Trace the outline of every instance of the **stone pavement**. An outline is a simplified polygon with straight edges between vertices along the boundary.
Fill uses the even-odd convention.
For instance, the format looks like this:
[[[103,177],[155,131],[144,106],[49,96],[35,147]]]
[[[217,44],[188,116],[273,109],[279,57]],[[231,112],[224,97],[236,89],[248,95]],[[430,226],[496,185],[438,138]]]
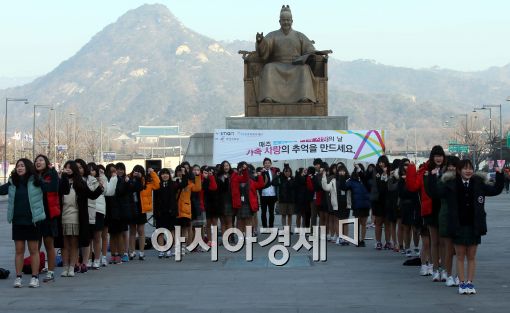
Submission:
[[[220,247],[218,262],[211,262],[209,253],[193,253],[185,256],[180,264],[170,259],[158,259],[155,250],[148,251],[147,261],[132,261],[127,264],[113,265],[72,278],[60,278],[37,289],[27,288],[29,277],[24,276],[24,288],[16,289],[12,287],[14,271],[14,247],[11,237],[11,227],[6,221],[6,200],[0,200],[0,265],[12,271],[9,280],[0,280],[0,312],[108,312],[248,312],[274,313],[301,312],[364,312],[508,312],[510,305],[510,276],[508,268],[510,253],[510,195],[504,194],[487,200],[489,233],[482,240],[478,255],[478,267],[475,284],[478,294],[470,296],[459,296],[456,288],[447,288],[441,283],[433,283],[430,277],[418,276],[419,267],[402,266],[405,257],[391,251],[377,251],[373,249],[373,241],[369,241],[367,248],[341,247],[328,243],[328,262],[310,262],[311,251],[302,250],[298,252],[291,250],[291,261],[284,267],[267,266],[267,248],[255,247],[253,263],[244,262],[244,253],[231,254]],[[374,236],[371,229],[367,235]]]

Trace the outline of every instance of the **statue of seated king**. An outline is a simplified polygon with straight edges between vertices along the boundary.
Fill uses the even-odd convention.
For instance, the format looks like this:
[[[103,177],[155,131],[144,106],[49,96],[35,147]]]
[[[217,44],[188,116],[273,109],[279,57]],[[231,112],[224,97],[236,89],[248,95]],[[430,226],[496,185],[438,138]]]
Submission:
[[[331,51],[317,51],[314,46],[314,42],[309,39],[302,33],[292,29],[292,14],[288,5],[281,8],[279,21],[281,28],[264,36],[262,32],[256,34],[256,50],[251,52],[240,51],[245,62],[245,116],[286,116],[327,115],[327,56]]]

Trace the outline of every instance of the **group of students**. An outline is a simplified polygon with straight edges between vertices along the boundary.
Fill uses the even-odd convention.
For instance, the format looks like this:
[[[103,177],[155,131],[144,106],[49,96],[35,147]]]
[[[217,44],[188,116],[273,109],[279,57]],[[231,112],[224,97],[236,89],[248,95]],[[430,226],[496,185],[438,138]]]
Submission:
[[[420,275],[425,276],[431,275],[434,282],[444,282],[447,287],[458,287],[458,294],[475,294],[476,290],[473,283],[475,273],[477,248],[487,231],[486,213],[484,208],[485,197],[500,195],[504,186],[504,175],[500,169],[496,168],[495,181],[490,181],[488,173],[475,173],[473,163],[468,159],[461,160],[455,156],[446,156],[442,146],[435,146],[431,150],[429,160],[418,168],[407,159],[395,160],[391,165],[385,155],[380,157],[373,171],[366,171],[370,179],[372,208],[376,226],[375,231],[376,249],[403,249],[408,257],[411,252],[410,245],[412,236],[416,248],[421,238],[421,260]],[[384,226],[385,246],[382,245],[382,230]],[[456,257],[456,275],[454,275],[453,258]]]
[[[43,242],[48,256],[48,267],[43,282],[49,282],[55,280],[56,252],[55,248],[61,248],[63,268],[61,277],[74,277],[76,272],[86,272],[89,268],[96,269],[107,264],[106,254],[109,240],[112,258],[112,262],[120,262],[119,252],[134,251],[136,234],[144,241],[144,225],[147,220],[145,212],[152,210],[152,189],[159,188],[159,178],[150,168],[146,175],[142,166],[135,166],[131,174],[127,175],[124,164],[109,165],[105,168],[94,163],[87,163],[81,159],[67,161],[59,174],[45,155],[38,155],[34,162],[24,158],[17,161],[7,183],[0,187],[0,195],[8,195],[8,204],[7,219],[12,225],[12,238],[15,243],[15,263],[16,275],[14,287],[22,287],[22,271],[26,244],[29,249],[32,275],[29,287],[39,287],[39,276],[40,266],[39,251]],[[139,258],[144,259],[143,246]],[[125,234],[129,225],[129,235]]]
[[[158,172],[136,165],[128,175],[124,163],[109,164],[105,167],[79,159],[65,163],[60,174],[53,168],[45,155],[38,155],[33,163],[27,159],[18,160],[7,184],[0,186],[0,194],[9,194],[7,219],[12,225],[12,237],[15,242],[16,287],[22,287],[22,268],[26,242],[31,258],[32,276],[29,287],[39,287],[39,250],[43,242],[48,255],[48,266],[44,282],[54,281],[55,247],[61,247],[63,264],[62,277],[74,277],[76,273],[137,259],[144,260],[146,214],[152,211],[156,228],[166,228],[174,234],[175,225],[181,226],[181,234],[185,239],[181,253],[185,254],[197,231],[208,245],[212,245],[211,227],[220,224],[222,233],[234,225],[245,234],[250,225],[257,236],[259,209],[262,227],[274,227],[275,207],[280,211],[283,226],[293,226],[293,215],[296,227],[326,226],[327,240],[340,245],[349,245],[341,236],[349,233],[346,225],[339,230],[339,221],[349,218],[351,214],[358,219],[360,232],[358,247],[365,247],[367,221],[371,210],[375,228],[375,248],[399,251],[410,257],[418,252],[422,262],[420,275],[432,275],[434,281],[444,281],[448,287],[458,285],[460,294],[476,292],[473,285],[476,248],[486,231],[484,197],[499,194],[503,188],[503,174],[497,173],[495,183],[489,183],[473,173],[472,162],[446,155],[440,146],[435,146],[430,153],[430,159],[418,169],[408,159],[390,161],[382,155],[376,165],[355,164],[351,172],[343,162],[330,165],[316,158],[311,167],[299,169],[294,173],[287,163],[280,172],[267,157],[259,169],[245,162],[238,163],[236,169],[226,160],[214,167],[194,165],[184,162],[172,170],[165,167]],[[159,258],[170,257],[176,252],[171,250],[157,254]],[[457,279],[453,274],[453,255],[457,256]],[[158,236],[158,244],[164,245],[164,236]],[[466,277],[464,271],[464,259],[468,264]],[[110,249],[110,260],[106,259],[108,245]],[[382,243],[383,228],[385,237],[384,247]],[[228,241],[237,240],[232,235]]]

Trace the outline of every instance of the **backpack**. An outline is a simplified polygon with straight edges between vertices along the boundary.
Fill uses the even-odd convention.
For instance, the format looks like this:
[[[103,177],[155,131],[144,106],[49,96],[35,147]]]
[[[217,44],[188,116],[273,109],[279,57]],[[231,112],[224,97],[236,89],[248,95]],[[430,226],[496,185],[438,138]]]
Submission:
[[[29,256],[24,259],[22,271],[23,273],[28,275],[32,274],[31,263],[31,257]],[[39,272],[41,272],[45,265],[46,258],[45,257],[45,253],[43,252],[39,252],[40,261],[39,268]]]
[[[2,268],[0,268],[0,279],[7,279],[9,277],[10,271],[6,269]]]

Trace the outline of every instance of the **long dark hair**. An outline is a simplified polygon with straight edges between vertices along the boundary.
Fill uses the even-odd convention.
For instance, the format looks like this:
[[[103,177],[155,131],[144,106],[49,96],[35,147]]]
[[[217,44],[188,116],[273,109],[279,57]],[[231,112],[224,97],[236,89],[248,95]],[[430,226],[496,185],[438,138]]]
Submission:
[[[311,176],[315,175],[316,171],[315,167],[313,166],[309,166],[307,170],[307,175],[313,175]]]
[[[125,164],[121,162],[119,162],[115,164],[115,166],[116,170],[120,170],[119,169],[124,171],[124,176],[127,175],[126,168]]]
[[[21,158],[16,162],[16,166],[11,175],[12,180],[13,184],[17,187],[23,182],[25,184],[27,183],[31,175],[32,176],[34,177],[34,185],[36,186],[40,186],[40,180],[36,172],[34,164],[30,160],[25,158]],[[26,171],[24,175],[22,176],[18,175],[16,169],[19,163],[20,161],[24,164]]]
[[[37,171],[37,169],[36,169],[36,173],[41,174],[43,174],[48,171],[51,164],[47,156],[42,154],[38,154],[34,160],[34,165],[38,158],[43,158],[44,161],[46,166],[44,170],[40,172]]]
[[[135,177],[133,176],[134,172],[138,172],[141,173],[141,180],[144,186],[146,186],[147,183],[150,179],[150,175],[148,175],[146,176],[144,167],[140,165],[135,165],[133,168],[132,172],[129,175],[130,179],[131,178]]]
[[[167,181],[171,182],[172,180],[172,175],[169,169],[167,168],[163,168],[159,171],[159,175],[158,173],[160,180],[160,182],[163,182],[162,175],[163,174],[168,174],[169,176],[169,180]]]
[[[102,170],[106,177],[106,171],[105,167],[101,164],[97,164],[97,171],[99,176],[99,171]]]
[[[112,176],[111,173],[111,168],[117,169],[115,168],[115,164],[111,163],[110,163],[106,165],[105,171],[105,175],[108,179],[109,180],[110,180]]]
[[[82,191],[86,189],[84,188],[88,188],[83,178],[80,174],[78,167],[77,162],[72,160],[68,160],[63,166],[64,170],[68,165],[72,171],[72,174],[67,177],[73,180],[73,186],[76,191]]]
[[[220,168],[217,175],[219,176],[223,176],[225,174],[229,174],[230,176],[233,172],[233,169],[231,163],[226,160],[225,160],[220,164]],[[224,169],[224,165],[225,163],[229,164],[229,168],[230,168],[228,173],[225,173]]]
[[[302,168],[301,166],[295,173],[295,175],[296,177],[301,176],[304,170],[303,166]]]
[[[339,174],[340,171],[344,171],[345,173],[344,179],[345,177],[345,179],[349,179],[350,178],[350,174],[347,168],[343,163],[339,163],[337,169],[337,176],[341,176]]]
[[[90,172],[86,162],[82,159],[76,159],[75,162],[80,165],[83,169],[84,173],[83,172],[83,177],[87,178],[90,174]]]
[[[408,166],[410,164],[410,160],[406,158],[403,158],[400,163],[399,167],[398,172],[400,178],[404,175],[406,175],[407,169],[406,170],[406,165]]]
[[[330,168],[329,166],[328,176],[335,175],[338,173],[338,165],[336,164],[331,164]]]
[[[99,177],[99,168],[97,164],[93,162],[91,162],[87,164],[87,167],[89,171],[89,173],[92,173],[93,170],[95,172],[95,176],[93,177]]]
[[[286,165],[287,166],[284,166],[282,174],[283,174],[284,176],[285,172],[290,172],[290,176],[288,176],[292,178],[293,176],[293,172],[290,166]]]
[[[388,176],[390,172],[390,163],[388,157],[385,155],[381,155],[378,159],[376,164],[375,169],[377,173],[381,174],[383,173],[382,168],[379,167],[379,163],[384,163]]]
[[[373,173],[376,167],[375,164],[372,163],[368,165],[366,171],[368,175],[369,173],[369,175]]]

